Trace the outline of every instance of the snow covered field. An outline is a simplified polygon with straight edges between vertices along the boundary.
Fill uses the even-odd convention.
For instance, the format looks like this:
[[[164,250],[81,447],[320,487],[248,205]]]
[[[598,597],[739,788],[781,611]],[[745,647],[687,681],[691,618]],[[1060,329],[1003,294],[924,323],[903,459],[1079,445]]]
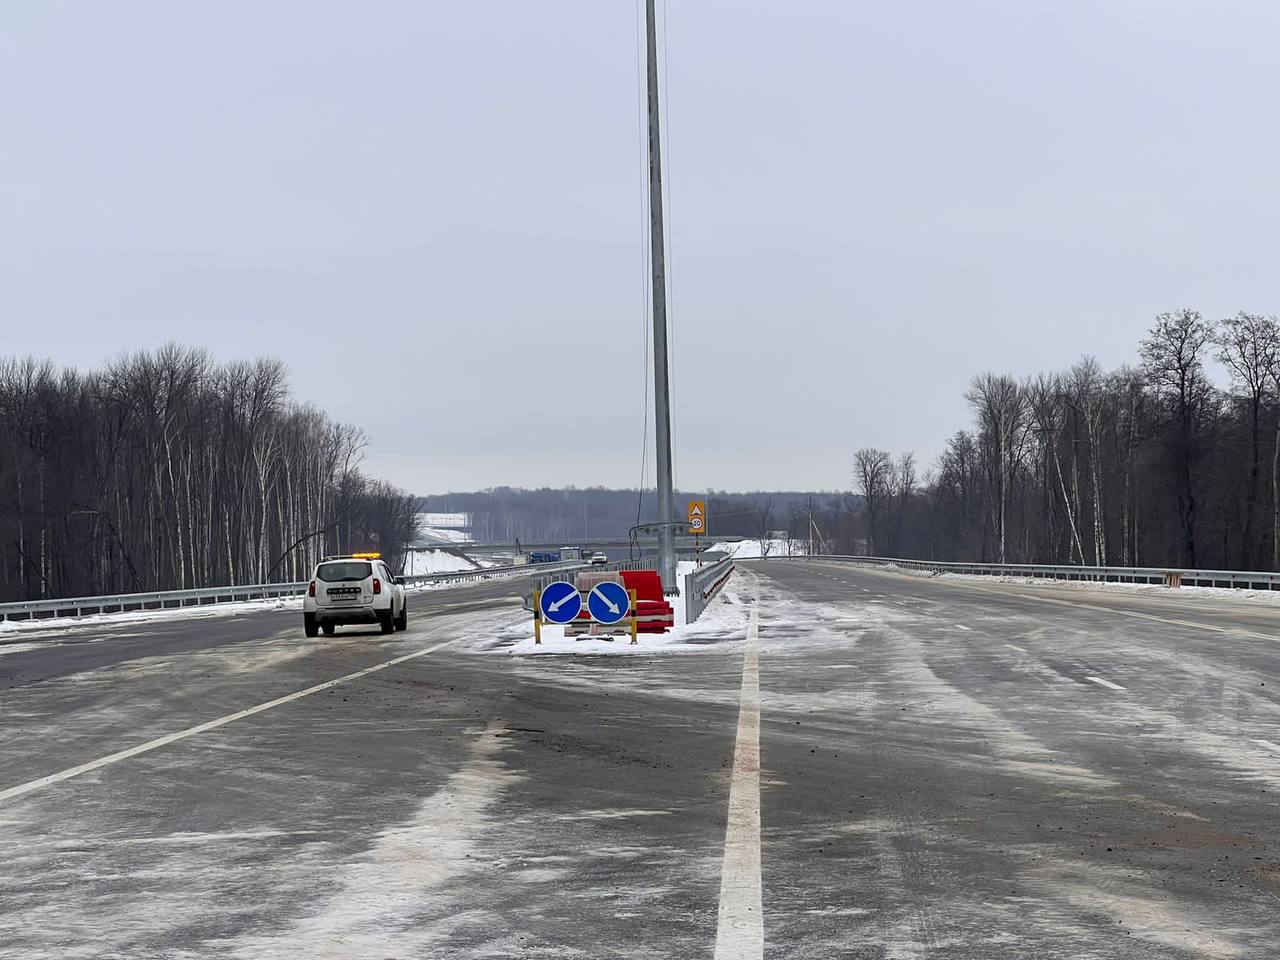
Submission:
[[[760,540],[749,539],[738,542],[719,542],[707,549],[711,551],[722,552],[737,559],[760,559],[766,556],[766,548],[768,557],[789,556],[790,541],[782,540],[765,540],[763,546]]]
[[[406,562],[405,576],[416,576],[476,569],[476,565],[468,560],[455,554],[441,550],[412,550]]]

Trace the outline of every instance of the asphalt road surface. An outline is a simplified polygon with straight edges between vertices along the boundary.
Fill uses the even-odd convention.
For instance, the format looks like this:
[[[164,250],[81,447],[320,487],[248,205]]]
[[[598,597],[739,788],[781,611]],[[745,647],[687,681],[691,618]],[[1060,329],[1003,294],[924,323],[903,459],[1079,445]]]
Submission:
[[[584,656],[512,656],[527,621],[508,584],[414,595],[409,632],[390,636],[348,627],[333,638],[304,639],[296,610],[43,632],[0,645],[0,957],[31,958],[822,958],[1274,958],[1280,939],[1280,865],[1276,821],[1280,773],[1280,603],[914,577],[803,560],[745,563],[683,652],[621,656],[601,640],[582,641]]]

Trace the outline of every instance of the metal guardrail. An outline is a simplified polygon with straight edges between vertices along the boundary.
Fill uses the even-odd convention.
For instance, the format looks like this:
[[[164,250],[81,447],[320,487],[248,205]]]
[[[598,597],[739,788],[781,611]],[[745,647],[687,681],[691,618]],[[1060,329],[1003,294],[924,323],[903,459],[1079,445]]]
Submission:
[[[625,570],[656,569],[657,560],[655,555],[647,555],[639,558],[622,561],[615,561],[600,565],[593,565],[586,563],[563,565],[545,564],[529,565],[524,569],[532,569],[542,574],[523,598],[524,609],[533,612],[533,592],[544,590],[552,583],[563,578],[559,575],[568,571],[584,571],[615,572]]]
[[[724,559],[701,566],[685,576],[685,585],[686,623],[693,623],[700,617],[711,601],[727,581],[734,571],[734,557],[725,557]]]
[[[533,586],[534,589],[543,590],[550,584],[562,578],[556,574],[568,570],[579,571],[615,572],[625,570],[648,569],[654,569],[657,561],[655,556],[645,556],[633,560],[613,561],[606,564],[593,565],[586,563],[567,565],[556,565],[538,564],[537,568],[539,572],[544,572],[550,575],[540,577]]]
[[[33,619],[63,616],[83,616],[86,612],[101,613],[131,610],[162,609],[227,602],[300,596],[307,588],[310,581],[288,583],[260,584],[87,597],[47,599],[0,604],[0,622],[12,619]],[[471,569],[445,573],[405,576],[401,578],[406,585],[421,587],[437,584],[478,582],[540,575],[555,571],[575,570],[587,566],[581,563],[547,565],[533,564]]]
[[[975,563],[913,560],[908,559],[830,555],[789,556],[769,559],[819,560],[945,573],[1105,582],[1141,583],[1163,585],[1170,587],[1227,587],[1239,589],[1270,590],[1280,589],[1280,573],[1274,572],[1135,567]]]

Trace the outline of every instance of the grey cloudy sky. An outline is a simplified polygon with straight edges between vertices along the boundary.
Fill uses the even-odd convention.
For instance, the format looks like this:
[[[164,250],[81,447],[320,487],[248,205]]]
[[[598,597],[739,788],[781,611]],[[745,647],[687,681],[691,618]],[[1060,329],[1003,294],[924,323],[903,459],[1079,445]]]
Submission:
[[[635,0],[339,3],[9,0],[0,11],[0,354],[41,354],[78,367],[171,339],[207,346],[220,359],[272,353],[290,364],[296,394],[369,432],[368,468],[419,493],[501,484],[636,484],[639,475],[644,381],[641,169]],[[1023,373],[1065,365],[1086,350],[1110,366],[1130,361],[1155,312],[1190,304],[1209,314],[1280,310],[1276,248],[1280,97],[1274,66],[1280,6],[1270,2],[1064,0],[885,3],[724,0],[670,0],[666,43],[678,484],[686,488],[845,487],[855,446],[913,449],[928,461],[967,419],[960,397],[971,374],[985,368]]]

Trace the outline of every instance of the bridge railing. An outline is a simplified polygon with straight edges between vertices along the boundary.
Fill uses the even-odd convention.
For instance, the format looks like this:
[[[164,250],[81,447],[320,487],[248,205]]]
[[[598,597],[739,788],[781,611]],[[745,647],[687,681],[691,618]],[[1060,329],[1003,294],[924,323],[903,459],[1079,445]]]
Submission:
[[[80,617],[86,614],[171,608],[263,599],[299,597],[306,591],[309,581],[212,587],[143,593],[126,593],[87,597],[44,599],[0,604],[0,622],[13,619],[34,619],[70,616]],[[581,563],[532,564],[470,569],[452,572],[405,576],[400,579],[408,586],[426,587],[434,585],[479,582],[544,575],[550,572],[576,570],[587,566]]]
[[[832,561],[878,567],[945,573],[1086,581],[1157,584],[1172,587],[1224,587],[1240,589],[1267,590],[1280,589],[1280,572],[1240,571],[1162,567],[1139,567],[1008,564],[911,560],[894,558],[841,556],[837,555],[811,555],[805,556],[770,558],[779,559]]]
[[[718,561],[701,566],[686,575],[684,585],[687,623],[694,623],[702,614],[708,605],[732,575],[734,571],[734,557],[726,557]]]

